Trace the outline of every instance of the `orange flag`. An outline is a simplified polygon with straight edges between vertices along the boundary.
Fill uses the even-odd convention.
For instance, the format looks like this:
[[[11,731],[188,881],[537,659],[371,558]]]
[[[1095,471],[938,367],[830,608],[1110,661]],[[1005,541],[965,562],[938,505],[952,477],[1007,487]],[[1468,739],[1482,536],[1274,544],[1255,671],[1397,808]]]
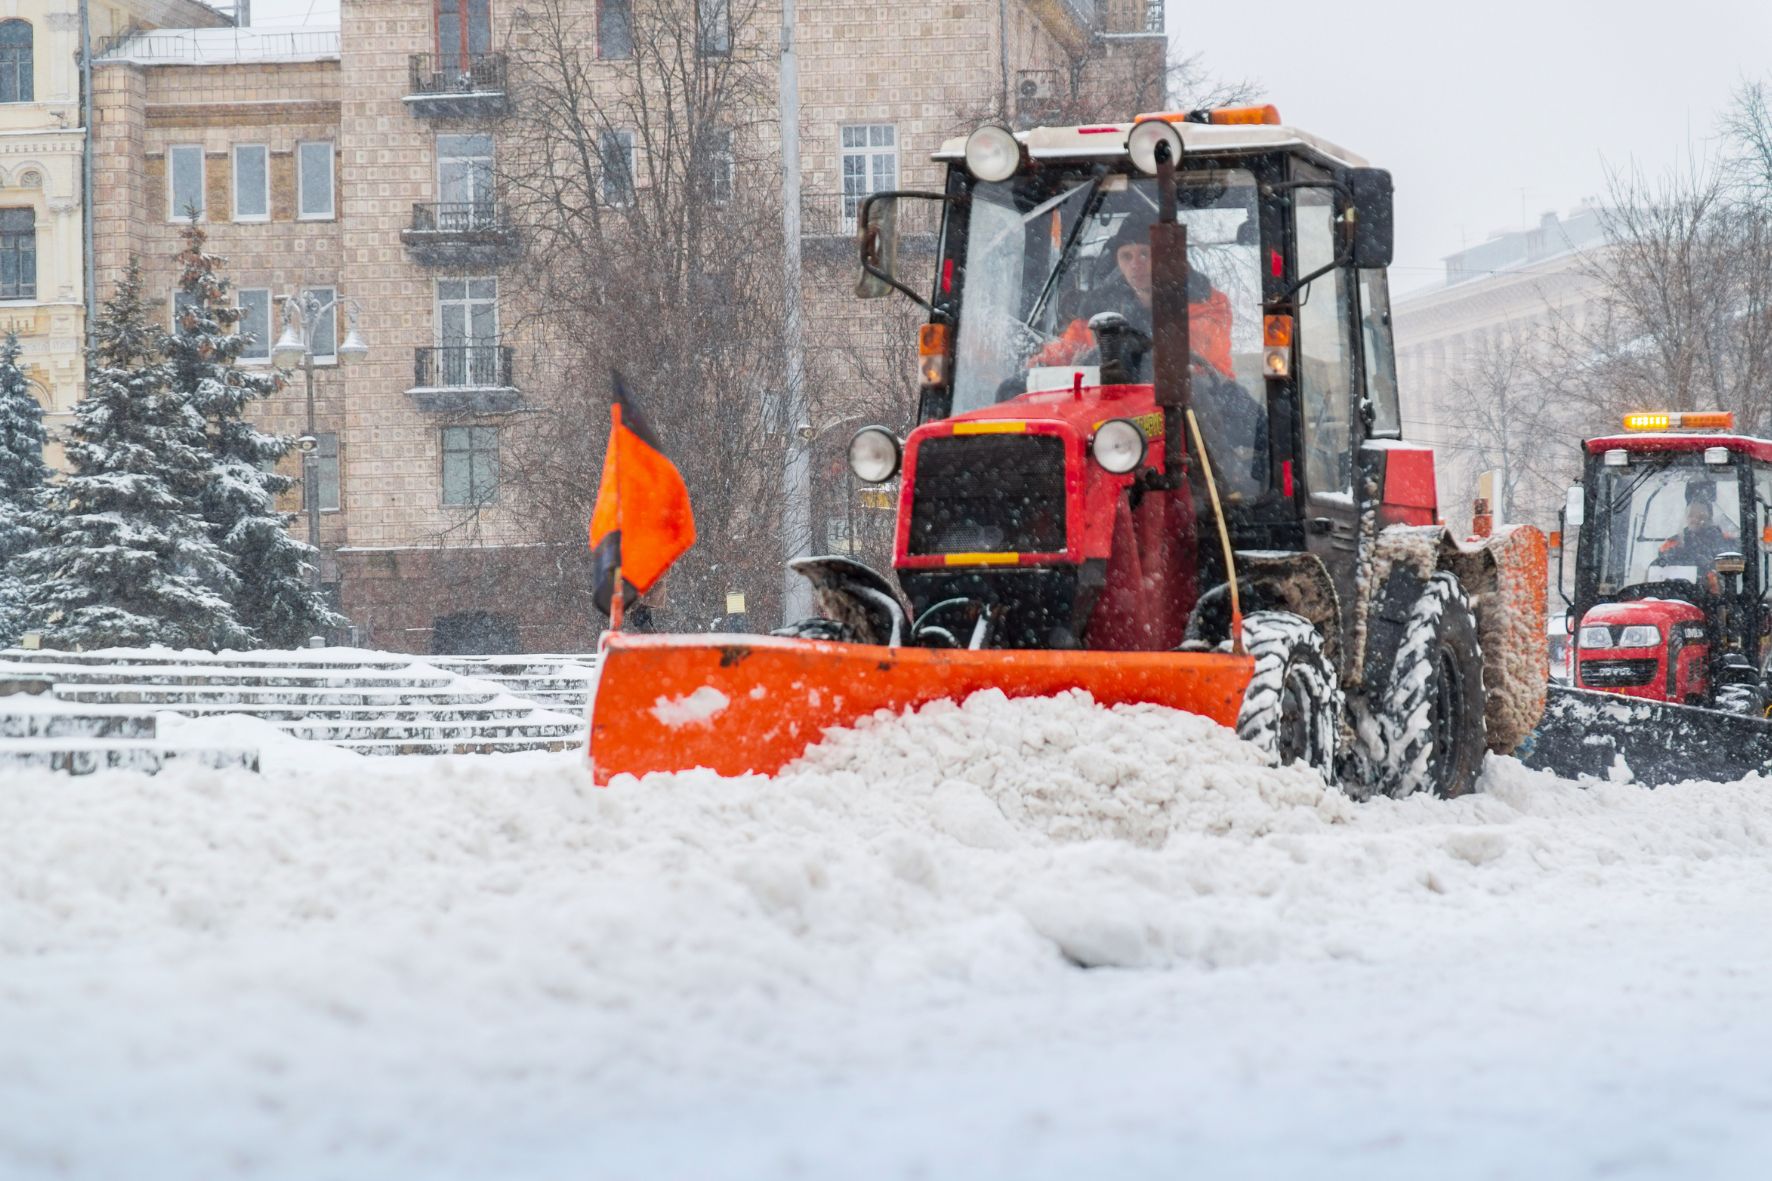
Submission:
[[[695,539],[695,529],[687,487],[677,469],[664,454],[658,440],[619,373],[613,372],[612,424],[598,495],[589,527],[589,544],[593,552],[593,588],[596,607],[611,613],[616,577],[622,578],[622,599],[629,602],[648,591]]]

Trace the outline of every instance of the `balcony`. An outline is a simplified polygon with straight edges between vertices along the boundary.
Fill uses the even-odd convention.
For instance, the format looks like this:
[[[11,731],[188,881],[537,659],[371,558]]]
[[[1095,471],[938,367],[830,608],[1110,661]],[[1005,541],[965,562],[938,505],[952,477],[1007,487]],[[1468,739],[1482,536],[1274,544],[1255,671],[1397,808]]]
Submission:
[[[841,193],[802,193],[801,236],[807,247],[820,246],[833,251],[840,249],[855,253],[856,220],[864,197],[847,196]],[[902,200],[897,203],[897,228],[900,250],[934,250],[943,207],[938,202],[919,200]]]
[[[507,109],[506,60],[504,54],[462,55],[417,54],[409,58],[409,88],[404,100],[415,115],[430,117],[470,118],[500,115]]]
[[[414,203],[411,225],[401,231],[401,240],[420,265],[458,267],[493,267],[515,259],[521,252],[520,238],[497,202]]]
[[[523,399],[514,384],[514,348],[489,341],[415,348],[414,386],[407,392],[419,409],[428,412],[483,414],[509,412],[523,408]]]

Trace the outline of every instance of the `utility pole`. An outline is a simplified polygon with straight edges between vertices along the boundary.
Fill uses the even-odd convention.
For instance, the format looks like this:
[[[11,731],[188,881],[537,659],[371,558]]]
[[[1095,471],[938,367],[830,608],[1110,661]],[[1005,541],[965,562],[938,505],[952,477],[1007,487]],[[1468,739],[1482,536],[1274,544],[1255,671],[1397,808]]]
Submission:
[[[799,113],[795,0],[782,0],[779,84],[779,115],[781,143],[785,305],[784,338],[784,384],[780,420],[786,444],[782,481],[782,530],[787,558],[802,556],[808,551],[810,537],[809,447],[812,435],[805,394],[801,267],[801,173],[798,126]],[[811,615],[810,587],[804,578],[784,566],[783,623]]]

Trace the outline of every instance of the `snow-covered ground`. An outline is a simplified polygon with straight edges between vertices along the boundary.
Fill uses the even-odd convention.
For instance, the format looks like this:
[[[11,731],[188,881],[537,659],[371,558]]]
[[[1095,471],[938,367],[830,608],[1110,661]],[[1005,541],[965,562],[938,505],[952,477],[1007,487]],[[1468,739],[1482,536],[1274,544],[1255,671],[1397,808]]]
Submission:
[[[775,780],[681,775],[594,789],[575,755],[269,762],[264,776],[177,767],[157,777],[14,775],[0,783],[0,1177],[211,1178],[1764,1177],[1772,1154],[1772,780],[1662,789],[1572,785],[1492,759],[1480,797],[1353,804],[1299,772],[1270,769],[1209,722],[1165,710],[981,697],[835,737]]]

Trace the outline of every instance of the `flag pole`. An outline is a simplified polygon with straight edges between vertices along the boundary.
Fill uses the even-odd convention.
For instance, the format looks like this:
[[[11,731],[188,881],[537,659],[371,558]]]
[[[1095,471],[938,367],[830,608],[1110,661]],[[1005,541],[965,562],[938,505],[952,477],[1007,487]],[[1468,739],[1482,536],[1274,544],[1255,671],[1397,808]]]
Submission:
[[[611,410],[611,432],[610,461],[613,469],[616,509],[615,533],[618,539],[622,538],[621,485],[619,466],[621,419],[620,401],[612,399]],[[611,601],[610,630],[619,632],[622,628],[624,612],[623,593],[623,577],[620,556],[620,539],[617,545],[618,557],[614,572]]]

